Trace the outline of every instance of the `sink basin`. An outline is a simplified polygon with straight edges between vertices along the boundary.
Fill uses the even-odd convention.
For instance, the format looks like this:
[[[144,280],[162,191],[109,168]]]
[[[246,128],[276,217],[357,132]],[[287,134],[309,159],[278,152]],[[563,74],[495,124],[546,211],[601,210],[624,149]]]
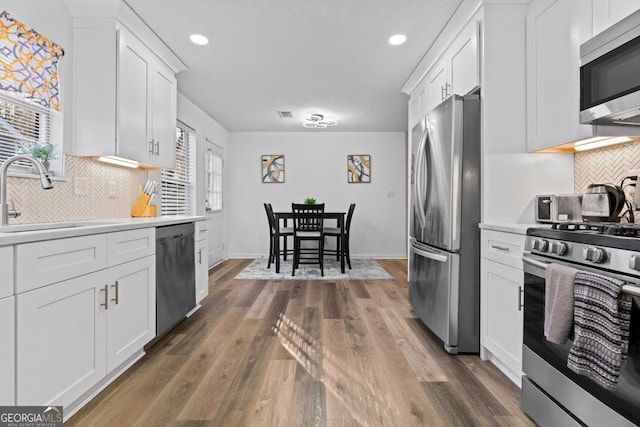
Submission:
[[[70,221],[68,222],[58,222],[40,223],[22,224],[0,227],[0,233],[24,232],[29,231],[51,230],[69,228],[84,227],[113,224],[117,221]]]

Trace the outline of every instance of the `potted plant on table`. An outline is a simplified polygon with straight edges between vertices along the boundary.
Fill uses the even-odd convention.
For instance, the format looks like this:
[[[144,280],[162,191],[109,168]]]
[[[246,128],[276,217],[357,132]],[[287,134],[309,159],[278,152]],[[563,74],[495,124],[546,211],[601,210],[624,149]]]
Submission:
[[[47,172],[49,172],[50,160],[58,159],[57,158],[58,153],[55,151],[55,147],[49,143],[42,143],[35,142],[23,144],[22,148],[21,153],[31,156],[41,161]]]
[[[309,197],[304,200],[304,204],[313,205],[311,204],[316,204],[316,199],[314,198]]]

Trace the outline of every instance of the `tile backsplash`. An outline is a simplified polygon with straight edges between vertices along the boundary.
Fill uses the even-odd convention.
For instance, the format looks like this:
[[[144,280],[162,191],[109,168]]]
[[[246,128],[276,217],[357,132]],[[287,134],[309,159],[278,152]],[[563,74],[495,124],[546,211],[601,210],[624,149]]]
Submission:
[[[66,221],[107,218],[129,217],[131,208],[137,198],[139,186],[145,183],[147,176],[147,171],[116,166],[73,156],[65,156],[65,177],[63,181],[53,180],[54,188],[46,191],[41,188],[39,179],[28,178],[13,176],[8,178],[8,201],[13,200],[17,209],[23,213],[18,219],[9,218],[9,224],[41,222]],[[74,178],[86,178],[86,194],[78,195],[74,193]]]
[[[594,183],[609,183],[619,185],[630,169],[640,169],[640,141],[631,143],[590,151],[575,154],[574,173],[574,191],[577,193],[584,193],[587,189],[589,184]],[[628,200],[633,200],[634,187],[626,187],[625,190]],[[636,215],[636,222],[640,224],[640,215]]]

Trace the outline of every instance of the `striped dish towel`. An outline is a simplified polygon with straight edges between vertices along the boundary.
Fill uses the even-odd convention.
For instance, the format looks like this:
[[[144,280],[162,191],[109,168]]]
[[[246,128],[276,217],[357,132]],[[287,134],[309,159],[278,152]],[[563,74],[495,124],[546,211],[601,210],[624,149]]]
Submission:
[[[632,299],[630,295],[620,292],[624,281],[584,271],[578,271],[574,280],[574,341],[569,353],[568,366],[572,371],[588,377],[604,387],[610,389],[616,387],[622,363],[626,358],[628,346]]]

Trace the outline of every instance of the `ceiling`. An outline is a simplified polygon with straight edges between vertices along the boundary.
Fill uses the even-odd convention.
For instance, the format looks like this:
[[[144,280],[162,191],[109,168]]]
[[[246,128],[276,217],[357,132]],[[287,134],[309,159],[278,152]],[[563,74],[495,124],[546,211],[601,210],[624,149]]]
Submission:
[[[125,0],[182,60],[189,68],[178,74],[178,90],[229,131],[301,131],[304,118],[315,113],[324,114],[327,119],[336,119],[338,124],[322,131],[405,131],[407,127],[407,96],[399,91],[407,78],[463,0],[182,0]],[[208,46],[197,46],[188,41],[191,33],[201,33],[210,39]],[[408,42],[399,46],[388,45],[387,38],[398,33],[406,34]],[[292,111],[293,118],[281,119],[276,113],[280,111]]]

